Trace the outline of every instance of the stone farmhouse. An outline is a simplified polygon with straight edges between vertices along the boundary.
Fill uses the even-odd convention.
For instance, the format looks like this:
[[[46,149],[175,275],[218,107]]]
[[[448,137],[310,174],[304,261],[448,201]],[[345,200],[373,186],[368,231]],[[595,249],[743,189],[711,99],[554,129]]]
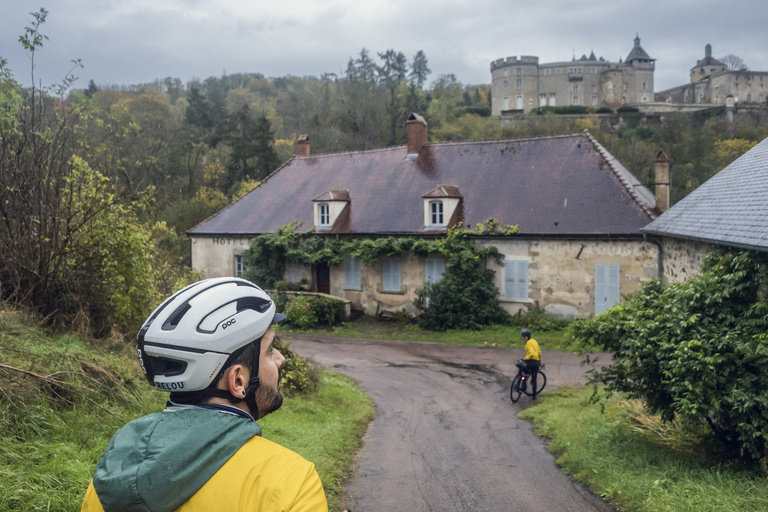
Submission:
[[[654,81],[655,59],[651,58],[641,46],[639,36],[634,39],[634,45],[624,61],[612,62],[595,56],[594,52],[577,60],[548,63],[539,63],[539,58],[535,56],[508,57],[491,62],[492,86],[492,116],[528,114],[532,109],[542,106],[566,106],[570,105],[617,108],[626,104],[640,104],[654,101]]]
[[[662,277],[665,282],[681,282],[699,273],[700,266],[706,253],[718,245],[768,252],[768,137],[707,181],[644,228],[643,232],[660,238]]]
[[[764,107],[768,104],[768,72],[760,72],[744,70],[729,70],[725,64],[712,57],[712,48],[708,43],[705,47],[705,56],[690,69],[690,83],[655,93],[654,101],[674,104],[697,105],[705,107],[718,106],[739,106],[760,105]]]
[[[243,271],[241,257],[253,236],[273,232],[294,221],[300,222],[299,232],[313,230],[319,235],[336,237],[381,236],[437,238],[459,223],[471,228],[492,218],[504,225],[519,225],[519,232],[515,235],[476,237],[476,244],[496,247],[503,256],[503,263],[486,262],[494,272],[501,305],[511,313],[537,304],[555,317],[588,317],[621,301],[621,295],[636,291],[642,283],[659,275],[658,245],[646,239],[641,230],[660,213],[655,197],[588,133],[516,140],[458,143],[427,143],[427,122],[415,113],[407,121],[407,145],[374,150],[312,156],[308,137],[297,144],[297,154],[242,198],[188,231],[192,244],[192,266],[206,277],[237,275]],[[441,259],[408,255],[384,258],[370,266],[347,256],[342,266],[310,268],[288,261],[284,278],[287,283],[307,282],[312,291],[325,293],[350,301],[353,307],[371,315],[384,311],[415,310],[412,304],[423,284],[441,279],[445,266]],[[659,204],[668,204],[668,194]]]

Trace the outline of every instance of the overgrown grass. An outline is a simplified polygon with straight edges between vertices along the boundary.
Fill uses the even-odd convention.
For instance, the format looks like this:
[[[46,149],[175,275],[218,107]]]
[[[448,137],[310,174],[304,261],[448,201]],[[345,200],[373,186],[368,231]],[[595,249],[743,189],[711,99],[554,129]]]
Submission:
[[[598,405],[588,403],[592,388],[562,388],[556,392],[545,394],[539,405],[519,413],[521,417],[533,420],[537,433],[550,439],[550,450],[559,456],[557,463],[564,471],[574,476],[598,494],[613,502],[623,511],[721,512],[768,511],[768,478],[732,465],[720,463],[708,455],[706,437],[702,435],[697,442],[691,442],[690,432],[685,433],[673,426],[660,427],[657,419],[644,416],[641,410],[616,396],[606,403],[604,415]]]
[[[363,316],[357,319],[332,328],[317,328],[312,331],[292,329],[290,325],[280,327],[281,332],[292,333],[314,332],[320,334],[333,336],[432,342],[478,346],[488,346],[510,348],[523,348],[523,343],[519,332],[524,328],[530,328],[543,350],[574,351],[578,348],[569,346],[565,334],[565,327],[543,330],[537,329],[536,326],[520,325],[494,325],[477,331],[467,330],[451,330],[440,332],[423,330],[417,324],[400,321],[381,321],[369,316]]]
[[[114,343],[108,347],[94,347],[72,335],[53,335],[35,326],[37,319],[4,309],[0,303],[0,461],[0,511],[79,511],[83,497],[96,465],[113,433],[127,422],[145,414],[162,410],[168,395],[151,389],[145,380],[137,363],[132,344]],[[337,508],[341,492],[340,482],[350,471],[352,460],[373,412],[371,401],[351,380],[325,372],[317,393],[287,398],[282,409],[260,421],[266,437],[293,449],[315,463],[325,487],[331,509]]]

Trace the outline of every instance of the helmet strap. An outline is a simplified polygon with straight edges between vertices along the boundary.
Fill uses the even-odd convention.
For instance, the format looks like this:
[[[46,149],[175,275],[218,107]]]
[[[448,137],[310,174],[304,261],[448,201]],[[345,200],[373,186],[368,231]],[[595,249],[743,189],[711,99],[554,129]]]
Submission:
[[[256,392],[260,385],[260,381],[258,376],[250,379],[249,384],[245,392],[245,400],[251,412],[251,414],[255,419],[259,419],[259,411],[257,403],[255,397]]]

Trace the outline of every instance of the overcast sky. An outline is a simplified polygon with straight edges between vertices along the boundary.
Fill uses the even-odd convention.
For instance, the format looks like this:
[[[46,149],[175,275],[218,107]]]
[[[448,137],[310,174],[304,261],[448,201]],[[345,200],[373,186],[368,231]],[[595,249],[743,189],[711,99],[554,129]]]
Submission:
[[[537,55],[542,63],[567,61],[592,52],[614,62],[626,58],[638,33],[643,47],[656,62],[655,91],[687,83],[689,70],[704,56],[704,46],[711,43],[716,59],[732,53],[742,58],[752,71],[768,71],[768,4],[763,0],[647,0],[643,2],[624,0],[541,0],[537,2],[510,0],[15,0],[0,0],[0,57],[5,58],[18,81],[30,84],[30,61],[17,39],[31,20],[30,12],[45,7],[50,13],[41,31],[50,38],[36,56],[35,78],[46,84],[59,81],[71,66],[71,60],[81,58],[84,68],[78,70],[76,87],[85,88],[91,78],[99,85],[112,84],[127,85],[151,82],[170,76],[186,81],[241,72],[259,72],[268,77],[320,75],[325,72],[341,74],[349,60],[366,47],[372,54],[390,49],[403,52],[410,60],[419,49],[425,52],[432,72],[430,80],[451,72],[464,84],[490,83],[490,61],[506,56]]]

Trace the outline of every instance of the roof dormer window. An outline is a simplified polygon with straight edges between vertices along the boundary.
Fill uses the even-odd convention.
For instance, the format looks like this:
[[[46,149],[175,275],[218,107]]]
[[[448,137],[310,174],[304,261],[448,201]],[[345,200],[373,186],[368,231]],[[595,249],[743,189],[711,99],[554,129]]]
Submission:
[[[430,216],[430,226],[441,227],[445,226],[444,219],[444,215],[443,200],[434,200],[429,202]]]
[[[330,207],[328,203],[319,203],[318,206],[319,221],[319,225],[323,227],[330,227]]]
[[[422,196],[424,203],[424,230],[445,230],[454,224],[460,221],[460,214],[457,210],[462,197],[457,187],[449,185],[439,185]]]
[[[337,232],[342,232],[348,224],[349,216],[349,211],[348,207],[350,200],[348,191],[330,190],[325,193],[318,196],[313,199],[314,207],[314,225],[316,229],[321,230]]]

